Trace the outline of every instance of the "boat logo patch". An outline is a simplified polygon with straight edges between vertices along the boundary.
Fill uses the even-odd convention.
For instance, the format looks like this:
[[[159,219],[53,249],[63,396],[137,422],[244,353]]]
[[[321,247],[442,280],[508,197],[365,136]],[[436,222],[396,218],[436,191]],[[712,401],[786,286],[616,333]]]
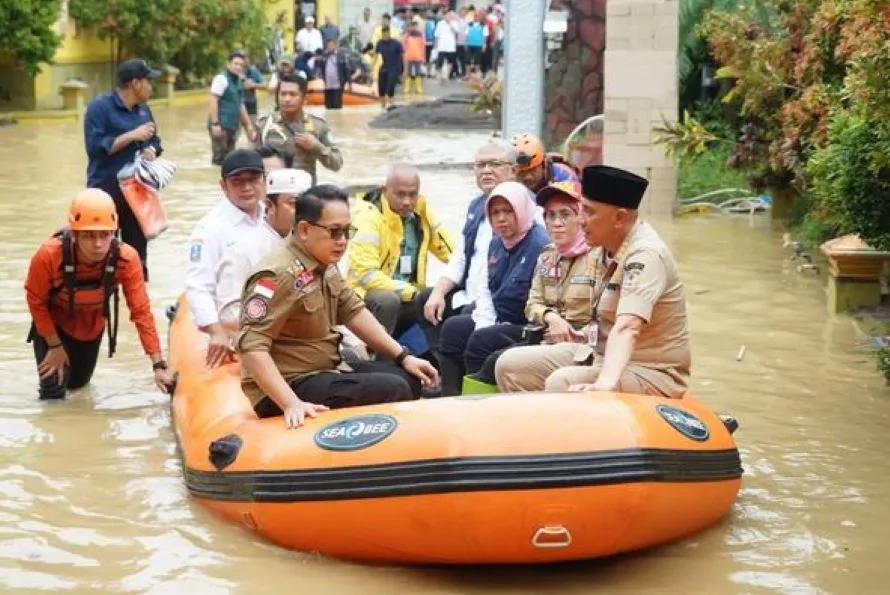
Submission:
[[[690,412],[666,405],[659,405],[655,408],[659,414],[665,421],[682,434],[695,441],[704,442],[709,438],[710,432],[707,425]]]
[[[350,451],[363,449],[383,441],[397,429],[398,423],[396,419],[388,415],[374,414],[347,418],[327,425],[317,431],[314,436],[315,444],[323,449],[337,451]]]

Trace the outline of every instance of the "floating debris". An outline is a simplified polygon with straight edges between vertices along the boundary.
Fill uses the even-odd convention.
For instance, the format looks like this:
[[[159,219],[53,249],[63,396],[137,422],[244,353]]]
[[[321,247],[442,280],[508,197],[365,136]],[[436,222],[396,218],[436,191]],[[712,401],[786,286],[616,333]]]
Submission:
[[[737,355],[736,360],[737,361],[741,361],[743,358],[746,352],[746,345],[742,345]]]

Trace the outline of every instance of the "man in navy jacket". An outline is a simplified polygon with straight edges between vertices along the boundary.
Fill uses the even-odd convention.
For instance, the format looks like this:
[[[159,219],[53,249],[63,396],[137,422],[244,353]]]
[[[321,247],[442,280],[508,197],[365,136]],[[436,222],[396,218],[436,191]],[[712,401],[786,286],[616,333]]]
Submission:
[[[142,261],[144,276],[148,281],[147,258],[147,240],[122,193],[117,176],[121,169],[134,161],[137,154],[141,154],[144,160],[152,160],[161,154],[163,150],[151,110],[146,103],[152,92],[152,80],[160,76],[160,72],[149,67],[144,60],[134,59],[120,63],[117,74],[117,87],[107,94],[98,96],[89,103],[84,120],[84,136],[86,152],[88,157],[87,187],[101,189],[113,197],[119,218],[119,227],[122,241],[136,249]]]

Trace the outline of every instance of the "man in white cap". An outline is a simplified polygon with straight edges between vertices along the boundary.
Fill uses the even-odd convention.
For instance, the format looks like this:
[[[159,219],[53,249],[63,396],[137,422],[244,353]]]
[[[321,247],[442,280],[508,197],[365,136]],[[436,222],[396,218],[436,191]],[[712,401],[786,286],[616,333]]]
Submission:
[[[297,32],[296,39],[296,45],[298,53],[309,52],[314,55],[316,51],[324,49],[324,42],[320,31],[315,26],[315,18],[310,15],[305,18],[305,26]]]
[[[268,172],[266,179],[265,216],[260,225],[244,234],[239,240],[227,249],[216,271],[217,289],[215,296],[220,321],[224,327],[234,330],[238,329],[240,301],[243,286],[254,266],[275,245],[290,232],[293,225],[297,200],[312,184],[311,175],[304,171],[295,169],[277,169]]]

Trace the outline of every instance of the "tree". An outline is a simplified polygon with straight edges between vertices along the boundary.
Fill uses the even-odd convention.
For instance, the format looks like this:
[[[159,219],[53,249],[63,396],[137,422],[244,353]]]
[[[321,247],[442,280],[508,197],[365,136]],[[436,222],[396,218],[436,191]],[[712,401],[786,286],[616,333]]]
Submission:
[[[81,27],[94,30],[99,38],[116,38],[120,56],[138,56],[158,65],[171,63],[179,69],[185,78],[201,77],[217,69],[224,63],[226,54],[234,49],[260,52],[265,39],[263,4],[252,0],[107,0],[69,0],[69,12]]]
[[[848,63],[844,89],[845,100],[833,112],[826,146],[815,152],[809,160],[808,168],[814,201],[811,217],[837,233],[857,233],[863,240],[877,249],[890,251],[890,56],[886,50],[890,45],[890,6],[870,0],[854,0],[847,5],[848,18],[839,31],[838,55]]]
[[[40,64],[51,62],[61,41],[53,29],[60,16],[60,4],[58,0],[4,0],[4,9],[0,11],[0,53],[7,52],[32,76],[40,72]]]

